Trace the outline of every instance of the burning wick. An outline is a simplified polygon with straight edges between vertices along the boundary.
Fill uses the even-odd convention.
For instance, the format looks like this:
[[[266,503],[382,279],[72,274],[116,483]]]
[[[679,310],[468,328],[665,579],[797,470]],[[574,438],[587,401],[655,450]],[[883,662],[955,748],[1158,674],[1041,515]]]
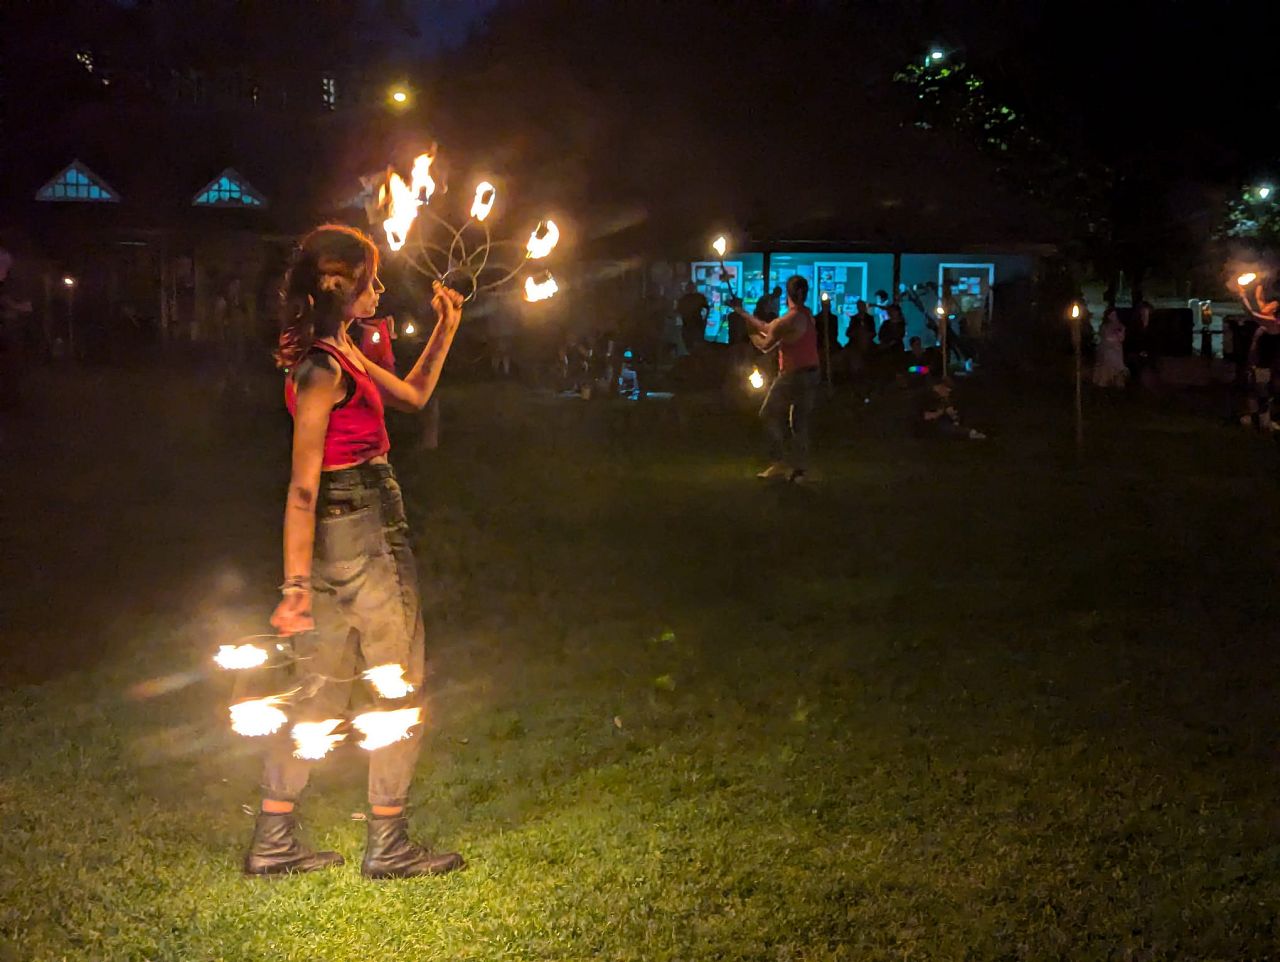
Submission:
[[[389,215],[383,223],[389,246],[394,252],[400,250],[404,245],[419,208],[429,201],[435,190],[435,183],[430,174],[430,167],[434,157],[430,154],[422,154],[415,158],[411,174],[411,181],[408,185],[397,172],[391,172],[387,183],[380,192],[380,201],[386,199],[389,190]]]
[[[231,727],[236,733],[248,737],[254,737],[272,734],[279,730],[287,721],[287,716],[277,706],[283,702],[282,696],[271,696],[263,698],[241,702],[230,706]]]
[[[334,734],[334,729],[341,724],[341,719],[330,719],[317,722],[300,722],[294,725],[292,735],[295,745],[294,757],[306,760],[318,760],[324,758],[330,750],[345,738],[345,733]]]
[[[364,679],[369,682],[380,696],[391,699],[398,699],[403,698],[413,691],[413,687],[404,678],[404,668],[398,664],[384,664],[366,670],[363,674]]]
[[[722,235],[713,242],[712,247],[719,258],[723,259],[727,251],[727,239]]]
[[[484,221],[493,208],[496,197],[496,188],[490,183],[484,180],[476,188],[474,201],[471,210],[471,216],[478,221]]]
[[[421,722],[422,708],[407,708],[398,710],[367,712],[357,716],[352,721],[353,727],[366,737],[358,744],[362,748],[371,751],[393,744],[408,737],[413,726]]]
[[[525,284],[525,300],[531,302],[541,301],[552,297],[558,290],[558,286],[554,278],[549,272],[545,272],[541,281],[536,281],[532,276],[527,278]]]
[[[558,228],[554,221],[548,219],[540,223],[536,229],[531,233],[527,246],[528,255],[530,259],[541,259],[550,254],[557,244],[560,236]]]
[[[1240,275],[1236,278],[1237,285],[1242,289],[1253,283],[1258,278],[1255,272],[1247,272]]]
[[[237,670],[255,668],[267,662],[268,654],[264,649],[252,644],[245,644],[240,646],[226,645],[220,646],[214,660],[222,669]]]
[[[754,368],[749,377],[749,383],[753,389],[758,390],[762,388],[765,382],[761,373],[758,368]]]
[[[1078,320],[1081,315],[1080,305],[1077,303],[1073,303],[1071,308],[1070,315],[1071,319]]]

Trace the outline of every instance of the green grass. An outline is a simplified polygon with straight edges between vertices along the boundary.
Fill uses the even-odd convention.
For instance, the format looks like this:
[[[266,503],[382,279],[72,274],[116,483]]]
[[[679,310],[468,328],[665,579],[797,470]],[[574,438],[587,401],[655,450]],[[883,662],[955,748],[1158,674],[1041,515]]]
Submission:
[[[304,810],[308,837],[347,856],[343,870],[264,884],[237,877],[259,768],[252,744],[223,730],[228,681],[203,670],[214,646],[260,627],[271,602],[281,461],[268,426],[239,435],[262,463],[213,460],[224,441],[174,425],[158,431],[170,466],[162,493],[136,487],[120,465],[114,512],[94,542],[113,543],[88,602],[54,601],[47,621],[92,625],[83,668],[0,693],[0,960],[729,959],[1264,959],[1280,957],[1280,883],[1274,573],[1280,543],[1271,444],[1208,422],[1125,407],[1092,411],[1089,462],[1073,466],[1067,425],[1038,398],[990,396],[974,413],[997,436],[986,445],[933,445],[900,439],[889,416],[824,411],[815,488],[762,487],[754,481],[755,425],[707,406],[677,423],[665,406],[623,420],[598,406],[527,404],[510,392],[474,387],[448,396],[442,451],[399,459],[430,604],[431,726],[413,798],[415,831],[466,853],[469,871],[446,879],[372,885],[358,877],[364,768],[356,750],[341,750],[318,770]],[[67,549],[43,527],[21,543],[55,563]],[[137,682],[174,675],[189,685],[141,698]],[[45,509],[76,520],[78,499],[53,493]]]

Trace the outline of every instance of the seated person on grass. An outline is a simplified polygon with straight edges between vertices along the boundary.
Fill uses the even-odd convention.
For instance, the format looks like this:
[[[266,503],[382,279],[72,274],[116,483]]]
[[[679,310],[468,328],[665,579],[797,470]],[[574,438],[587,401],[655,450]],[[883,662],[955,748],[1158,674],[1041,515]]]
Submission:
[[[933,437],[951,439],[984,440],[986,435],[975,429],[964,428],[954,397],[950,379],[936,379],[920,391],[913,409],[913,433],[918,437]]]

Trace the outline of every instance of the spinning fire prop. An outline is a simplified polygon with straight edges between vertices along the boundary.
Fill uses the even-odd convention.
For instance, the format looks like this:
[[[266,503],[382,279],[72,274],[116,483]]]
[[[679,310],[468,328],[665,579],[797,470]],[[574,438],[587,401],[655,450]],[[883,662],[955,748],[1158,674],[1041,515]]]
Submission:
[[[384,174],[365,183],[374,188],[374,198],[367,208],[370,224],[382,224],[389,248],[425,276],[461,290],[469,301],[482,292],[499,290],[515,279],[530,261],[544,259],[552,253],[560,240],[560,231],[554,220],[542,219],[531,232],[521,259],[510,258],[510,252],[520,246],[516,240],[494,240],[489,219],[497,201],[497,188],[486,179],[476,186],[468,218],[460,227],[452,224],[430,207],[438,186],[430,171],[436,154],[433,149],[415,158],[408,182],[389,166]],[[526,278],[524,286],[526,301],[541,301],[554,295],[559,288],[549,270]],[[412,229],[420,217],[430,225]]]

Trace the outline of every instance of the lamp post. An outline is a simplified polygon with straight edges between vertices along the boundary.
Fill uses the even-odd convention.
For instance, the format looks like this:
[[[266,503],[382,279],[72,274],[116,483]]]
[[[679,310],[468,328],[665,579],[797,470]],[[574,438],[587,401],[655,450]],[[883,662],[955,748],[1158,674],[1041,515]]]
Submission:
[[[73,361],[75,358],[75,319],[74,314],[75,292],[77,282],[75,277],[69,274],[63,276],[62,283],[67,299],[67,329],[68,355]]]
[[[1069,310],[1075,365],[1075,441],[1077,458],[1082,460],[1084,447],[1084,434],[1082,392],[1082,339],[1083,311],[1079,302],[1073,302]]]

